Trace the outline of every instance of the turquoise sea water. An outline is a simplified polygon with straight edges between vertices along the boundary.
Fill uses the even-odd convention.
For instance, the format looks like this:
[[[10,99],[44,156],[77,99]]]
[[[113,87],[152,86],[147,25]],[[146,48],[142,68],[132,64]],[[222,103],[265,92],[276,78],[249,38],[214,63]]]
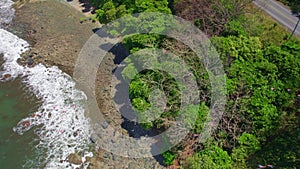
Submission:
[[[31,95],[25,91],[20,80],[17,79],[12,81],[6,82],[0,82],[0,158],[0,168],[5,169],[13,169],[22,168],[23,165],[30,162],[34,155],[33,154],[35,151],[34,147],[38,140],[37,136],[33,132],[33,130],[30,130],[21,135],[13,131],[13,127],[15,127],[20,120],[32,113],[35,112],[38,107],[37,100]]]

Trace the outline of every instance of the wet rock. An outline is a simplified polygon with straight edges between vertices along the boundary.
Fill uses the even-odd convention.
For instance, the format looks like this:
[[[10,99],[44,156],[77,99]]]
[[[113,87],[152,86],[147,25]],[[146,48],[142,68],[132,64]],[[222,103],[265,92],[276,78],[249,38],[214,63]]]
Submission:
[[[105,121],[101,123],[101,126],[104,128],[102,129],[106,129],[108,127],[108,123]]]
[[[35,49],[28,51],[22,54],[22,58],[19,58],[17,62],[22,65],[24,66],[28,66],[32,67],[36,65],[37,63],[41,63],[40,62],[39,60],[43,57],[42,56],[38,54],[38,53],[33,50]]]
[[[7,79],[11,77],[11,74],[6,74],[2,76],[4,77],[2,78]]]
[[[32,58],[33,57],[33,53],[31,53],[26,57],[28,58]]]
[[[27,61],[27,65],[31,65],[30,66],[34,64],[34,60],[32,58],[28,58]]]
[[[96,143],[97,141],[97,136],[96,135],[92,135],[90,138],[90,140],[92,143]]]
[[[38,32],[34,29],[33,29],[29,32],[32,34],[34,34]]]
[[[68,156],[68,160],[70,163],[78,165],[82,163],[82,158],[77,154],[73,153]]]
[[[25,127],[30,127],[30,121],[26,120],[28,121],[25,121],[21,122],[21,125]]]

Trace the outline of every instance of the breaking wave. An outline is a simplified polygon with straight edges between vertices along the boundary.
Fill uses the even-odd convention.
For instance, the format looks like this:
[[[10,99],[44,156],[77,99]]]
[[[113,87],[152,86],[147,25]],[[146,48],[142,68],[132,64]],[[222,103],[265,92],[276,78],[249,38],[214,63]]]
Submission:
[[[40,139],[39,144],[35,147],[39,150],[46,150],[41,161],[38,162],[45,164],[45,168],[67,168],[68,166],[74,168],[79,166],[69,164],[66,159],[70,153],[81,152],[83,161],[85,161],[85,156],[93,156],[88,150],[90,132],[90,122],[84,115],[84,105],[86,98],[85,94],[75,88],[75,83],[70,76],[63,72],[57,66],[49,67],[45,67],[44,65],[40,64],[33,67],[22,66],[17,63],[17,61],[22,53],[29,49],[29,44],[25,41],[5,30],[0,28],[0,52],[3,56],[4,62],[3,67],[3,71],[0,72],[0,77],[1,81],[6,81],[14,78],[18,76],[22,77],[24,83],[29,91],[33,92],[42,103],[38,111],[26,118],[21,120],[13,130],[21,135],[28,130],[33,129]],[[25,164],[26,166],[30,164]]]

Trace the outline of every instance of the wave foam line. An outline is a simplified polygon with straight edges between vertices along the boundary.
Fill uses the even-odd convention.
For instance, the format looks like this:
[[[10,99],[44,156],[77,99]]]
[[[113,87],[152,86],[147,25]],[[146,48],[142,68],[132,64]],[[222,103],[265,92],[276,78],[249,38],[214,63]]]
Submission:
[[[0,72],[3,76],[8,75],[6,77],[10,78],[10,77],[14,78],[16,77],[24,71],[24,67],[19,65],[17,61],[20,57],[21,54],[29,49],[29,44],[25,41],[14,35],[2,29],[0,29],[0,44],[1,42],[0,48],[0,52],[4,55],[3,57],[5,62],[2,65],[5,71]]]
[[[34,131],[39,136],[40,141],[36,148],[47,150],[46,157],[46,168],[66,168],[69,163],[65,161],[68,155],[72,153],[86,151],[86,155],[88,154],[87,149],[88,148],[90,132],[90,124],[88,119],[84,115],[84,108],[83,103],[86,99],[85,94],[75,88],[75,84],[71,77],[55,66],[48,68],[41,64],[31,68],[20,66],[17,62],[23,52],[29,49],[29,44],[25,41],[7,31],[0,28],[0,53],[2,53],[5,61],[3,65],[4,71],[0,72],[0,76],[11,75],[5,77],[14,78],[19,75],[23,77],[23,81],[31,92],[35,94],[37,98],[42,100],[42,104],[37,112],[22,120],[18,124],[13,130],[21,135],[25,132],[31,129],[32,127],[37,126]]]

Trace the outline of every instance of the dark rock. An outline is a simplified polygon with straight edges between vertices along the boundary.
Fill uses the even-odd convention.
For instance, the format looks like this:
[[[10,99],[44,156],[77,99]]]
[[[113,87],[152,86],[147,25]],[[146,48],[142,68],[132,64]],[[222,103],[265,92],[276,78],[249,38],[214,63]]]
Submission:
[[[28,58],[27,61],[28,66],[29,65],[33,65],[34,64],[34,60],[32,58]]]
[[[36,59],[41,59],[43,57],[41,55],[37,55]]]
[[[32,58],[33,57],[33,53],[31,53],[26,57],[28,58]]]

